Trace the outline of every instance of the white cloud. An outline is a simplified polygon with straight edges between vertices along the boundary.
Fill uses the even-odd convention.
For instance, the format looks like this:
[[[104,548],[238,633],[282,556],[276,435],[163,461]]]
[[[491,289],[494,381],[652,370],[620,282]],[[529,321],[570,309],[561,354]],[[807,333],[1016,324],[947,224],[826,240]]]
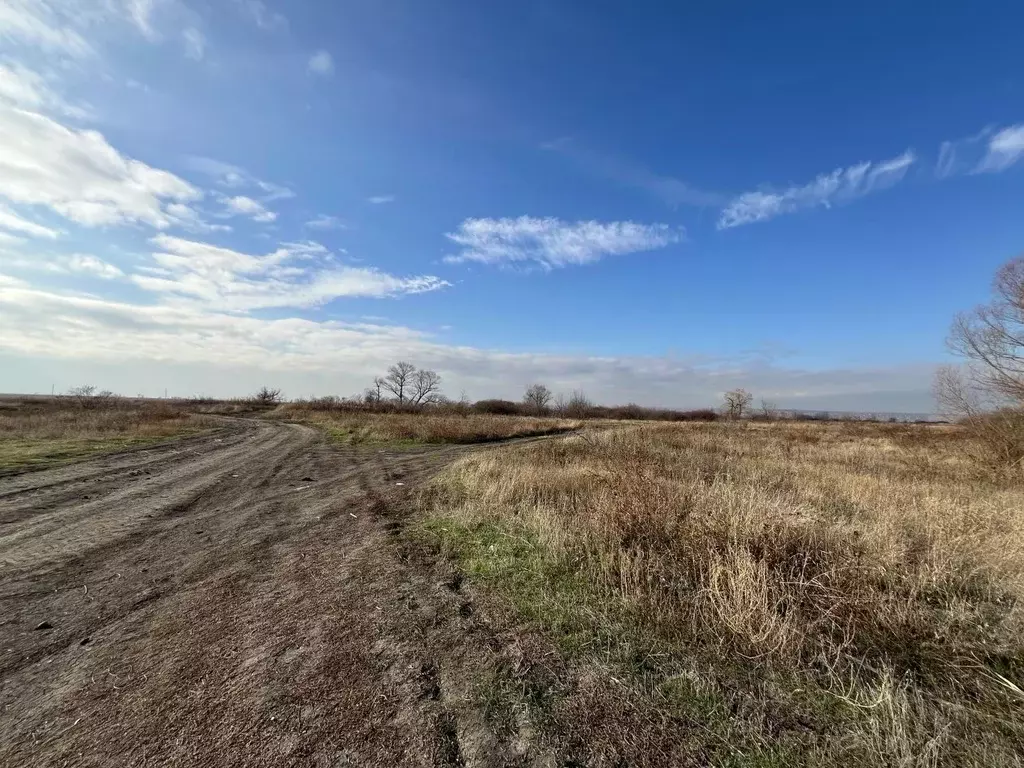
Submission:
[[[124,276],[123,271],[117,267],[94,256],[85,254],[72,254],[63,261],[69,271],[74,272],[90,274],[103,279],[116,279]]]
[[[94,50],[74,27],[74,16],[66,9],[62,10],[59,5],[48,0],[4,0],[0,5],[0,37],[12,43],[33,45],[45,51],[79,57],[92,55]]]
[[[269,10],[261,0],[235,0],[235,4],[261,29],[268,30],[279,30],[288,28],[288,21],[282,14]]]
[[[169,218],[176,224],[190,231],[203,233],[219,231],[224,232],[229,232],[233,229],[230,225],[222,224],[212,224],[204,220],[199,212],[194,208],[183,203],[172,203],[166,206],[165,211]]]
[[[47,52],[78,58],[96,55],[97,51],[85,36],[98,28],[105,28],[120,24],[130,25],[148,41],[154,43],[163,39],[167,26],[179,29],[199,18],[180,0],[4,0],[0,5],[0,37],[16,45],[32,46]],[[158,19],[164,29],[158,27]]]
[[[16,254],[6,254],[3,263],[5,268],[17,271],[31,271],[64,274],[83,274],[108,280],[124,277],[123,271],[117,267],[92,255],[76,253],[69,255],[55,255],[35,254],[30,257]]]
[[[998,172],[1008,169],[1024,156],[1024,124],[1017,124],[998,131],[991,135],[988,140],[986,154],[977,167],[975,172]]]
[[[186,57],[195,61],[201,61],[204,57],[205,53],[206,41],[205,37],[199,30],[194,27],[189,27],[183,31],[182,36],[184,41]]]
[[[221,201],[224,205],[226,216],[245,216],[258,223],[269,223],[277,220],[277,213],[269,210],[260,202],[246,196],[236,196],[232,197],[223,197]]]
[[[886,411],[930,411],[932,404],[929,390],[933,367],[923,364],[873,369],[800,370],[764,365],[754,367],[734,358],[621,357],[518,353],[437,343],[430,335],[406,327],[295,318],[265,318],[213,312],[191,304],[144,305],[81,295],[64,295],[34,288],[14,278],[0,276],[0,312],[7,332],[0,335],[0,354],[21,356],[3,361],[6,386],[21,392],[51,386],[50,373],[35,386],[31,374],[49,360],[59,376],[100,381],[107,379],[83,371],[104,373],[122,391],[162,391],[168,384],[178,394],[241,395],[273,379],[291,395],[356,393],[395,360],[407,359],[440,372],[449,395],[464,390],[472,397],[519,397],[526,385],[540,380],[559,393],[581,388],[597,402],[692,407],[717,405],[722,392],[742,385],[786,407]],[[30,367],[15,364],[24,357],[34,360]]]
[[[545,269],[592,263],[606,256],[648,251],[664,247],[681,239],[681,234],[664,224],[647,225],[628,221],[603,222],[591,221],[566,222],[552,217],[540,218],[522,216],[518,218],[487,219],[466,219],[456,232],[447,234],[448,238],[462,247],[461,252],[445,257],[447,263],[477,262],[487,264],[537,264]]]
[[[156,267],[147,274],[136,274],[131,278],[138,286],[147,290],[199,301],[219,310],[240,312],[269,307],[312,307],[342,297],[385,297],[431,291],[446,287],[448,283],[434,276],[397,277],[372,268],[358,268],[335,265],[329,251],[318,242],[284,243],[277,250],[262,256],[255,256],[208,244],[159,234],[153,241],[159,250],[152,255]]]
[[[913,151],[908,150],[902,154],[889,160],[877,163],[866,162],[820,175],[810,183],[800,186],[792,186],[780,191],[769,189],[744,193],[735,198],[722,210],[718,222],[718,229],[725,229],[768,220],[777,216],[819,206],[828,208],[832,205],[846,202],[890,187],[901,181],[910,167],[917,159]]]
[[[199,190],[175,175],[122,155],[98,132],[68,128],[43,115],[0,106],[0,197],[17,204],[45,206],[64,217],[86,226],[140,223],[163,229],[173,222],[164,209],[168,203],[198,200],[203,195]]]
[[[308,71],[312,74],[324,76],[331,76],[334,72],[334,64],[332,56],[327,51],[319,50],[310,57],[307,67]]]
[[[24,108],[35,111],[57,113],[78,119],[86,119],[90,113],[85,107],[68,104],[64,99],[53,90],[46,78],[34,71],[16,62],[0,63],[0,103],[6,103],[11,106]]]
[[[326,230],[343,229],[346,225],[339,217],[321,214],[315,218],[305,223],[305,226],[310,228]]]
[[[378,195],[367,198],[368,202],[376,205],[394,202],[397,199],[395,195],[388,194],[386,195]]]
[[[53,229],[28,220],[20,216],[8,207],[0,204],[0,230],[6,230],[10,232],[15,232],[33,237],[56,239],[60,233]]]
[[[267,202],[279,199],[286,199],[296,197],[295,192],[288,187],[256,178],[244,169],[238,166],[210,158],[193,156],[186,158],[186,165],[191,170],[205,175],[213,179],[220,186],[230,189],[244,189],[259,190],[262,201]]]

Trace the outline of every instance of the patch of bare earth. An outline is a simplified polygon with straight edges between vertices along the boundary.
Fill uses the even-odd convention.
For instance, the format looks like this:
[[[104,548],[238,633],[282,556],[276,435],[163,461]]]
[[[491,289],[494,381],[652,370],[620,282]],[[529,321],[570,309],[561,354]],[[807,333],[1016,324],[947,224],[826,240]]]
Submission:
[[[0,766],[239,766],[506,765],[528,761],[529,745],[512,729],[495,733],[475,704],[475,681],[501,652],[502,643],[454,582],[405,550],[396,531],[411,488],[467,449],[440,447],[400,453],[331,448],[317,430],[294,424],[241,422],[215,435],[0,479]]]

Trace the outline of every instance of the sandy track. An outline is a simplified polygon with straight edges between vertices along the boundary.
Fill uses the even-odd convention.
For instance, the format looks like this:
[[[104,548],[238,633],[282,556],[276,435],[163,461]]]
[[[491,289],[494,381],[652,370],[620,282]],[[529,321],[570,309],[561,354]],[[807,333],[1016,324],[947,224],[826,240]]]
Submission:
[[[452,649],[465,643],[467,609],[458,593],[434,583],[405,562],[380,510],[465,449],[441,448],[398,454],[327,447],[317,432],[299,425],[239,421],[215,435],[0,479],[0,766],[307,766],[503,764],[508,754],[444,688],[465,671],[451,668]]]

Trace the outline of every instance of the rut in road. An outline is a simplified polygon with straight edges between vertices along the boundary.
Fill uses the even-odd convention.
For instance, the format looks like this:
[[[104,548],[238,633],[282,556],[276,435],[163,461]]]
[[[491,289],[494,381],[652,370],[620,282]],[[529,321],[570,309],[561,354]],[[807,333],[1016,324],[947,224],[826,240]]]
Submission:
[[[466,449],[451,447],[392,453],[330,447],[317,432],[301,425],[238,421],[215,435],[0,479],[0,766],[216,766],[499,765],[515,758],[510,746],[499,743],[457,690],[467,690],[472,647],[488,639],[475,637],[461,597],[404,561],[380,511]]]

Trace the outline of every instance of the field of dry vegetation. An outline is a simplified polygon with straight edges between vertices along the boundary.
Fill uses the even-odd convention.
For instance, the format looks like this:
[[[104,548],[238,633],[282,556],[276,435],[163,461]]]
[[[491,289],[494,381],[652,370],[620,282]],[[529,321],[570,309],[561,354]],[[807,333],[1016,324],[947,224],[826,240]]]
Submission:
[[[180,404],[155,401],[112,398],[108,399],[40,398],[27,397],[0,399],[0,469],[47,464],[84,457],[94,453],[118,450],[180,436],[198,433],[217,425],[211,417],[190,412]]]
[[[476,454],[464,458],[423,489],[415,540],[449,556],[482,597],[523,626],[519,656],[500,665],[478,686],[494,724],[530,730],[602,765],[795,765],[980,766],[1021,765],[1024,748],[1024,494],[1019,472],[992,469],[972,459],[970,438],[956,427],[831,423],[630,425]]]
[[[491,415],[469,412],[463,413],[434,410],[422,412],[377,412],[357,408],[321,406],[299,402],[283,404],[268,414],[268,417],[299,421],[322,429],[337,441],[352,444],[409,443],[483,443],[522,437],[558,434],[578,428],[581,422],[564,419],[541,417]]]

